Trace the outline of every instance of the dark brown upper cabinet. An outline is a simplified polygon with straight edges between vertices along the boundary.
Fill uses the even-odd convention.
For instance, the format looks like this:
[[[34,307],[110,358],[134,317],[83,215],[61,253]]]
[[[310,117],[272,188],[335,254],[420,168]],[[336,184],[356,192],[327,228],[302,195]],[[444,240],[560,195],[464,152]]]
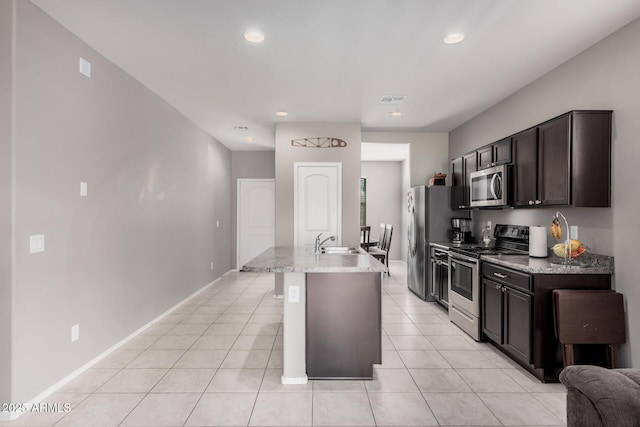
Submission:
[[[452,160],[451,165],[452,186],[451,201],[452,209],[470,209],[470,190],[469,185],[471,173],[477,171],[477,156],[475,151],[463,156]]]
[[[481,148],[477,150],[477,169],[479,170],[503,164],[507,164],[512,162],[512,152],[511,137],[509,137]]]
[[[611,179],[611,111],[573,111],[513,136],[514,184],[514,206],[539,206],[572,205],[578,207],[610,207]]]
[[[568,205],[570,201],[571,190],[570,163],[571,135],[571,115],[565,115],[550,121],[538,127],[538,197],[535,204],[550,205]]]
[[[513,156],[515,165],[513,169],[514,201],[514,206],[524,206],[533,205],[537,199],[538,150],[537,131],[537,127],[520,133],[513,136],[512,140],[513,144]]]

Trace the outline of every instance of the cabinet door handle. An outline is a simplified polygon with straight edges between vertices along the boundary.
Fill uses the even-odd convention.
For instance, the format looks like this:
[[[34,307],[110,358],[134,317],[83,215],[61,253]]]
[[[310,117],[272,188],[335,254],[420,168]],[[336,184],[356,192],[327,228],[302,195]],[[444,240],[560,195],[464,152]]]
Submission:
[[[494,272],[493,275],[502,279],[505,279],[509,277],[508,275],[503,274],[496,272]]]
[[[538,205],[542,204],[542,201],[541,200],[537,200],[536,199],[535,204]]]
[[[529,205],[533,205],[534,203],[534,201],[530,200],[528,202]]]
[[[504,293],[506,290],[507,289],[503,286],[501,289],[502,292]]]

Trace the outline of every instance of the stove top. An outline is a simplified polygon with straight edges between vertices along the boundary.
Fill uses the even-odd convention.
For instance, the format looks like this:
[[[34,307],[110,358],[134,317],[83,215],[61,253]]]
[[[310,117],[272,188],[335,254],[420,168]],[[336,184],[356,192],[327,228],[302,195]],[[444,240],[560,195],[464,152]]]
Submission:
[[[498,247],[469,246],[468,246],[463,247],[455,247],[450,249],[450,251],[477,258],[482,255],[519,255],[526,254],[526,252],[521,250]]]
[[[497,224],[494,231],[495,245],[491,247],[476,245],[462,245],[458,247],[452,247],[450,251],[478,259],[481,255],[522,255],[528,253],[528,248],[529,238],[528,240],[529,226],[523,226]]]

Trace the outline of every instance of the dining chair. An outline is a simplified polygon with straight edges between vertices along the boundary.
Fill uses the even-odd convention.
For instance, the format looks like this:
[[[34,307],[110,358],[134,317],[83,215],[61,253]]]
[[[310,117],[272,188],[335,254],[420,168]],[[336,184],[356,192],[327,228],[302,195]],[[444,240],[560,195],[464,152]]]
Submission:
[[[393,232],[393,225],[389,224],[381,224],[381,238],[377,246],[370,249],[369,253],[376,258],[380,260],[384,263],[387,268],[387,275],[391,276],[390,275],[389,270],[389,266],[388,262],[390,245]]]
[[[381,249],[383,248],[386,234],[386,224],[382,223],[381,222],[379,229],[380,229],[378,239],[374,248]]]
[[[370,246],[370,237],[371,227],[369,226],[361,226],[361,235],[360,239],[361,245],[362,248],[368,251],[368,250]]]

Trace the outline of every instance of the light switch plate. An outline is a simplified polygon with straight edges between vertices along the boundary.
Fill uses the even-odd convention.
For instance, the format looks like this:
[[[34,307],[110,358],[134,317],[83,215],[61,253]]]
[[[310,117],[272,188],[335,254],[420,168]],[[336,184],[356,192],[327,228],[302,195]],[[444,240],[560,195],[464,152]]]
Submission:
[[[74,342],[78,340],[79,338],[79,324],[76,324],[72,326],[71,331],[71,342]]]
[[[300,299],[300,287],[298,286],[289,286],[288,289],[288,302],[293,303],[299,303]]]
[[[86,60],[83,58],[79,58],[79,71],[80,73],[88,78],[91,78],[91,63]]]
[[[88,193],[88,187],[86,182],[81,182],[80,185],[80,196],[83,197],[87,197]]]
[[[45,240],[44,235],[33,235],[31,236],[30,237],[30,254],[44,252],[45,248]]]
[[[220,222],[218,219],[216,222],[216,227],[219,228],[220,226]]]
[[[578,240],[578,226],[570,226],[570,238],[576,240]]]

